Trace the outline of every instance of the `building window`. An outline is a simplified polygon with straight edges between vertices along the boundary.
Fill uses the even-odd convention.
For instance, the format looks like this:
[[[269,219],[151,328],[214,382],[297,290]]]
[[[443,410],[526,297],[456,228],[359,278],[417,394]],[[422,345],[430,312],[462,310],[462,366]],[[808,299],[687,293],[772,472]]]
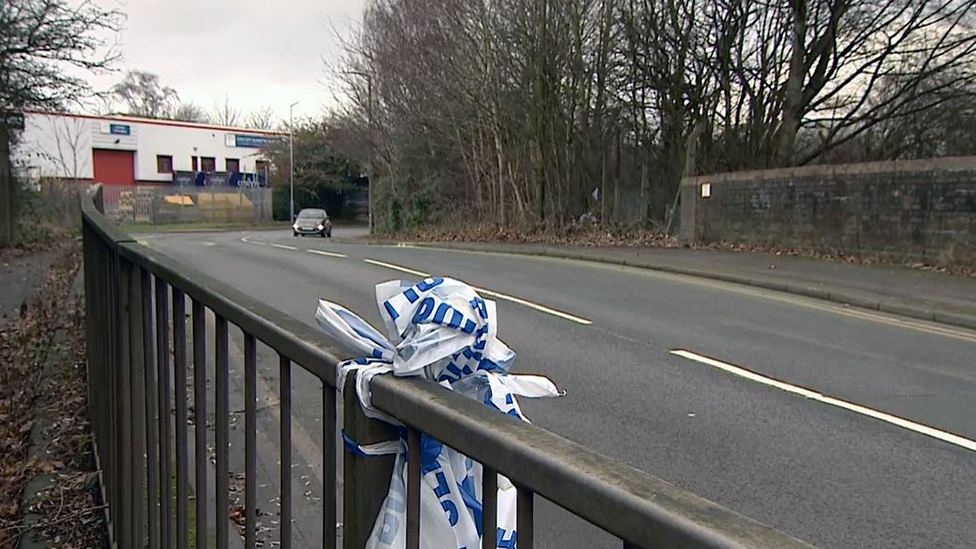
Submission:
[[[193,173],[198,171],[198,157],[196,156],[192,156],[191,159],[192,169]]]
[[[216,165],[215,158],[211,157],[200,157],[200,170],[207,173],[212,173],[216,172]]]
[[[236,172],[240,172],[240,160],[232,158],[225,158],[225,171],[231,173]]]
[[[169,173],[173,173],[173,160],[172,156],[164,155],[157,155],[157,173],[165,174]]]

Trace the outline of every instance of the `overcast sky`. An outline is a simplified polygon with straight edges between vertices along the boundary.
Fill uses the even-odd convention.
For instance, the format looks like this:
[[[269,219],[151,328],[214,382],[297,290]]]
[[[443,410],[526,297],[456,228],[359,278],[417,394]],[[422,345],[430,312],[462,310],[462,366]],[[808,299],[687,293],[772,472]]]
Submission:
[[[359,23],[366,0],[126,0],[119,8],[128,15],[124,30],[120,38],[123,57],[117,68],[148,71],[159,75],[163,84],[175,88],[183,101],[192,101],[207,110],[227,93],[231,103],[245,112],[266,105],[272,106],[278,119],[287,119],[289,103],[300,101],[295,108],[296,117],[320,114],[323,107],[335,103],[322,59],[336,60],[340,47],[335,31],[347,36]],[[95,84],[104,89],[121,79],[121,73],[96,77]],[[114,0],[97,0],[106,7],[117,6]]]

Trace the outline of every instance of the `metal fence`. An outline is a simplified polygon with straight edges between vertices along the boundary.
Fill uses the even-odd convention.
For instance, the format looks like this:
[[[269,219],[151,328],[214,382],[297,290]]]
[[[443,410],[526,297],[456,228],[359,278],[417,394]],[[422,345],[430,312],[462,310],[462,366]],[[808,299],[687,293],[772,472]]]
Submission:
[[[120,224],[173,224],[202,222],[251,224],[272,221],[272,191],[270,187],[242,186],[116,185],[107,185],[102,188],[105,213],[109,218]]]
[[[340,421],[336,413],[336,352],[311,327],[130,239],[102,215],[102,189],[97,186],[82,203],[91,420],[108,512],[109,533],[114,547],[187,548],[193,531],[195,548],[208,547],[208,533],[214,529],[218,549],[228,548],[228,326],[236,324],[244,336],[245,547],[255,548],[256,470],[256,345],[259,340],[276,351],[280,359],[280,547],[292,546],[292,364],[298,365],[321,381],[323,486],[322,547],[336,548],[338,509],[343,509],[343,548],[362,547],[385,495],[392,462],[346,454],[342,458],[342,500],[337,492],[336,438],[340,429],[364,444],[389,435],[383,424],[364,418],[352,389],[348,391]],[[419,440],[423,432],[484,464],[482,532],[496,532],[496,473],[506,476],[518,487],[517,548],[532,549],[535,495],[541,496],[623,540],[623,547],[744,547],[789,549],[809,546],[647,474],[563,438],[421,380],[379,376],[371,384],[373,404],[407,426],[409,451],[406,516],[408,548],[419,548],[420,471]],[[206,388],[205,374],[208,352],[212,352],[215,368],[215,511],[207,509]],[[193,371],[194,455],[189,454],[187,369]],[[208,308],[215,316],[214,338],[208,341],[205,320]],[[482,549],[496,547],[495,536],[485,535]],[[191,481],[194,493],[194,524],[190,524]],[[188,335],[185,319],[188,302],[192,315]]]

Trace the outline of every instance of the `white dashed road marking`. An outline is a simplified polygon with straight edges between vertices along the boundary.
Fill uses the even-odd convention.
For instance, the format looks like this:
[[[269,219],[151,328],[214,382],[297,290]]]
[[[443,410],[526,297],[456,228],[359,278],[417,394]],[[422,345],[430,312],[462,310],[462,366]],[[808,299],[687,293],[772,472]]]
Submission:
[[[323,250],[307,249],[306,251],[309,253],[330,257],[343,258],[348,257],[344,254],[324,251]]]
[[[890,424],[952,444],[971,451],[976,451],[976,441],[896,416],[860,405],[821,394],[821,393],[771,378],[746,369],[705,356],[682,349],[674,349],[671,354],[714,367],[727,372],[761,384],[769,386],[813,400],[886,422]]]
[[[592,321],[542,305],[534,303],[524,299],[509,295],[478,287],[474,287],[475,290],[482,294],[522,305],[538,311],[583,325],[591,325]],[[372,259],[367,258],[362,261],[367,263],[391,269],[422,277],[430,277],[428,273]]]
[[[429,277],[430,275],[424,272],[411,269],[380,261],[367,258],[362,260],[367,263],[411,274],[422,277]]]

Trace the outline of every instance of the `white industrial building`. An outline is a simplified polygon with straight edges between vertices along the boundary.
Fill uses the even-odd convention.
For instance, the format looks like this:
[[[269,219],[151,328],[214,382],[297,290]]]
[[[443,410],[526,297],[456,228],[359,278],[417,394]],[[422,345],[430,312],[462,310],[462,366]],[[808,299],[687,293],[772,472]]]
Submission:
[[[16,142],[12,156],[14,167],[29,179],[35,181],[45,178],[120,185],[147,184],[172,184],[175,172],[190,172],[191,179],[199,185],[216,180],[234,185],[243,175],[266,174],[268,165],[261,149],[288,135],[280,132],[226,127],[204,124],[121,116],[100,116],[26,111],[25,126]]]

